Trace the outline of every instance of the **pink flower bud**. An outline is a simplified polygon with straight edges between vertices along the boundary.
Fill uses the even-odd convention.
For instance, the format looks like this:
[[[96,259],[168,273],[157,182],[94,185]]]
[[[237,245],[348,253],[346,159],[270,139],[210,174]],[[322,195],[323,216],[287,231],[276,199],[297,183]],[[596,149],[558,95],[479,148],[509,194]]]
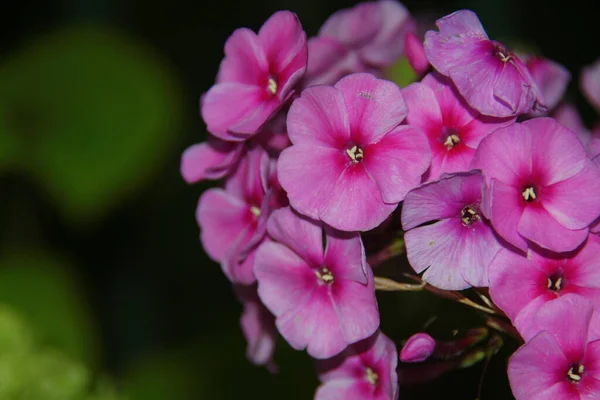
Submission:
[[[400,355],[400,360],[403,362],[407,362],[411,363],[424,361],[430,357],[434,350],[435,346],[435,340],[429,335],[425,333],[418,333],[411,336],[407,341],[401,350]]]

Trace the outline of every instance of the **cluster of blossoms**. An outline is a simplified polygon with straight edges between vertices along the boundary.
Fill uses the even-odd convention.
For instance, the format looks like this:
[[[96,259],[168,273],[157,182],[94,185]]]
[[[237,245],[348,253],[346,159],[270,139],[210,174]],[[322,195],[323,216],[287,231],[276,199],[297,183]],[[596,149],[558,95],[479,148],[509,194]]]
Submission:
[[[241,325],[248,342],[248,359],[274,371],[275,340],[279,334],[295,349],[305,350],[315,360],[321,384],[316,391],[315,399],[397,399],[399,384],[429,379],[449,370],[471,365],[501,346],[500,336],[490,335],[487,328],[475,328],[452,341],[438,341],[423,331],[408,339],[399,352],[394,342],[382,332],[375,289],[394,290],[425,288],[492,313],[487,326],[512,333],[522,344],[507,363],[510,384],[516,399],[600,399],[600,205],[600,124],[591,132],[584,127],[573,107],[562,100],[571,75],[561,64],[538,56],[515,53],[488,37],[475,13],[464,9],[442,18],[420,40],[415,19],[395,0],[366,2],[331,15],[316,37],[308,39],[296,15],[286,10],[273,14],[257,32],[241,27],[228,38],[215,84],[201,98],[201,114],[211,135],[208,141],[189,147],[182,156],[181,172],[187,183],[224,178],[224,187],[207,190],[199,199],[196,215],[205,252],[220,265],[244,306]],[[404,252],[420,286],[401,283],[373,274],[376,264]],[[581,89],[600,113],[600,60],[581,73]],[[407,59],[419,80],[403,88],[385,79],[386,70],[403,56]],[[363,241],[373,229],[387,233],[376,240],[389,246],[368,256]],[[457,291],[474,287],[486,304],[477,304]]]

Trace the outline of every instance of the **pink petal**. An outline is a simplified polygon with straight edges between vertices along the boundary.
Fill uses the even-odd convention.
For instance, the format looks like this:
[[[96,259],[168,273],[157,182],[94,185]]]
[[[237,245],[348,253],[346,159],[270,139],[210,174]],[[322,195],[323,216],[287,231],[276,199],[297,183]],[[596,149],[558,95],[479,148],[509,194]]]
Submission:
[[[368,173],[376,182],[384,202],[390,204],[394,204],[403,200],[408,192],[419,184],[422,176],[429,166],[431,159],[431,152],[426,137],[420,129],[409,126],[399,126],[375,143],[365,148],[363,164]]]
[[[448,128],[453,128],[457,129],[462,127],[473,121],[476,117],[480,117],[478,112],[469,107],[457,91],[451,80],[437,73],[433,72],[423,78],[422,83],[431,89],[433,93],[441,111],[443,120],[443,125]]]
[[[498,74],[493,87],[493,96],[502,104],[508,106],[510,113],[504,112],[498,114],[496,109],[491,109],[484,111],[480,110],[483,114],[501,117],[506,117],[529,112],[538,98],[537,88],[525,65],[514,55],[511,60],[507,62]]]
[[[366,231],[374,228],[383,222],[396,208],[396,204],[384,204],[378,185],[370,178],[360,163],[345,169],[339,177],[331,194],[326,197],[327,203],[319,212],[319,218],[326,223],[337,229],[345,231]],[[315,191],[315,195],[322,196],[326,195]],[[294,206],[293,197],[290,195],[290,202]],[[320,165],[321,171],[324,166]]]
[[[225,44],[225,57],[221,63],[217,80],[217,83],[231,82],[245,84],[254,86],[259,84],[268,71],[268,63],[263,49],[256,34],[248,28],[240,28],[233,32]]]
[[[583,229],[590,225],[600,214],[600,173],[600,169],[590,161],[586,160],[585,165],[580,171],[573,176],[569,178],[544,188],[540,194],[539,199],[541,203],[548,212],[553,217],[562,225],[569,229]]]
[[[588,330],[594,309],[591,303],[587,300],[580,296],[572,294],[567,294],[554,301],[547,303],[539,309],[537,313],[529,325],[524,327],[520,333],[527,342],[539,332],[544,331],[548,331],[554,338],[560,347],[563,353],[568,360],[580,360],[583,356],[584,351],[587,343]]]
[[[490,295],[495,304],[504,311],[513,322],[517,316],[523,309],[537,299],[544,301],[548,301],[548,296],[545,295],[546,291],[540,283],[546,283],[547,277],[546,271],[541,268],[542,258],[535,253],[532,253],[532,260],[506,249],[502,249],[494,258],[489,268],[490,288]],[[543,303],[539,303],[536,309]]]
[[[569,384],[566,380],[561,379],[561,373],[563,369],[568,368],[569,362],[565,357],[552,335],[547,332],[542,332],[516,351],[510,359],[508,367],[508,375],[511,388],[517,400],[569,399],[571,396],[565,396],[565,391],[562,387],[563,383]]]
[[[542,206],[526,206],[524,210],[518,225],[518,233],[525,238],[546,249],[557,252],[562,252],[574,250],[577,247],[585,240],[588,234],[588,229],[574,230],[570,230],[558,223]]]
[[[296,306],[276,319],[276,324],[281,334],[294,349],[301,350],[306,348],[309,355],[315,358],[320,359],[332,357],[345,349],[348,344],[345,340],[340,326],[340,322],[332,304],[331,298],[322,290],[316,290],[311,293],[310,297],[303,301],[298,301]]]
[[[306,36],[296,14],[289,11],[278,11],[269,18],[260,29],[258,33],[258,39],[263,47],[272,72],[276,73],[276,78],[279,85],[284,84],[287,86],[281,92],[281,96],[285,96],[294,84],[299,80],[306,69],[307,55]],[[292,82],[287,81],[293,76]]]
[[[405,54],[408,61],[410,65],[413,69],[417,75],[421,75],[425,73],[428,69],[430,65],[427,59],[423,45],[423,42],[412,32],[406,32],[404,39],[404,44]]]
[[[302,304],[311,296],[312,292],[317,285],[316,276],[312,270],[303,259],[287,247],[279,243],[267,241],[258,248],[255,260],[255,273],[258,283],[258,295],[265,306],[276,316],[280,316]]]
[[[521,250],[526,251],[529,246],[517,230],[520,225],[525,206],[520,191],[495,179],[491,179],[488,191],[488,206],[484,209],[496,232],[504,239],[508,242]]]
[[[481,169],[486,177],[495,179],[506,185],[515,186],[519,186],[523,183],[521,177],[529,177],[531,174],[532,138],[533,134],[524,124],[513,124],[506,127],[498,129],[481,141],[471,165],[472,169]]]
[[[443,125],[443,119],[437,99],[433,90],[428,86],[422,83],[418,82],[410,85],[403,89],[402,92],[408,107],[407,124],[414,125],[420,127],[424,130],[427,131]]]
[[[363,284],[352,280],[344,280],[334,283],[333,292],[333,297],[334,307],[339,319],[343,337],[346,342],[350,343],[354,343],[367,338],[376,332],[379,326],[380,321],[373,281],[373,275],[369,267],[368,272],[368,285]]]
[[[557,106],[566,91],[568,84],[571,79],[571,75],[567,69],[562,65],[552,60],[540,57],[533,57],[527,61],[527,67],[538,87],[541,91],[547,107],[551,109]]]
[[[281,153],[278,164],[278,178],[282,186],[287,192],[291,205],[301,213],[318,220],[320,211],[325,207],[335,189],[337,180],[343,172],[348,160],[348,156],[338,149],[308,145],[295,145],[286,149]]]
[[[346,144],[350,137],[348,117],[342,93],[335,88],[324,86],[314,86],[303,91],[300,97],[293,102],[288,114],[287,125],[289,137],[293,144],[308,144],[333,148],[338,148]]]
[[[308,42],[309,55],[307,70],[303,83],[304,87],[308,87],[320,84],[329,85],[333,85],[350,72],[346,71],[346,64],[344,61],[348,55],[348,50],[336,39],[325,37],[313,37]]]
[[[572,260],[573,270],[569,277],[573,284],[598,289],[600,289],[600,257],[597,256],[600,254],[600,237],[593,235],[589,235],[586,242]]]
[[[438,20],[436,23],[440,32],[428,31],[425,36],[424,46],[427,57],[433,66],[444,75],[448,75],[450,69],[465,62],[464,53],[468,48],[465,43],[470,44],[489,39],[476,14],[469,10],[460,10]]]
[[[311,221],[293,212],[288,206],[274,211],[269,219],[267,229],[270,236],[275,240],[289,247],[309,265],[313,267],[320,266],[324,259],[321,225]]]
[[[346,379],[338,379],[326,382],[321,385],[316,392],[314,400],[337,400],[341,399],[350,400],[365,400],[365,395],[362,391],[355,389],[360,384],[354,379],[348,378]]]
[[[195,183],[205,179],[220,179],[229,173],[233,168],[237,162],[243,150],[243,144],[222,141],[218,139],[209,140],[209,141],[193,145],[186,149],[182,155],[180,168],[182,176],[187,183]]]
[[[586,96],[590,103],[600,112],[600,59],[598,59],[591,65],[587,66],[582,70],[581,75],[580,82],[580,86],[583,92]]]
[[[406,115],[407,109],[401,91],[397,85],[389,81],[378,79],[371,74],[361,73],[349,75],[339,81],[335,86],[343,95],[347,110],[348,119],[350,123],[351,140],[356,143],[364,145],[376,142],[385,134],[402,122]]]
[[[582,169],[587,160],[585,150],[576,135],[571,131],[551,118],[536,118],[524,122],[522,125],[527,127],[531,132],[531,146],[532,170],[543,172],[541,184],[545,186],[562,181],[574,175]]]
[[[196,217],[201,229],[201,239],[205,250],[212,259],[219,262],[223,261],[232,244],[237,241],[240,234],[245,233],[251,217],[251,213],[248,206],[244,201],[229,194],[221,189],[208,189],[200,198],[196,212]]]
[[[482,176],[478,170],[444,177],[438,180],[426,183],[408,193],[403,204],[401,219],[404,230],[408,230],[430,221],[458,217],[463,207],[468,204],[478,204],[481,198]]]
[[[220,83],[213,86],[204,96],[201,109],[202,116],[207,125],[207,129],[213,134],[223,140],[234,141],[244,140],[253,134],[265,123],[267,119],[276,108],[278,103],[266,100],[266,91],[263,87],[234,83]],[[243,135],[234,135],[228,131],[234,131]]]
[[[369,267],[366,262],[365,251],[359,234],[354,232],[350,233],[337,231],[329,227],[325,227],[327,244],[324,263],[334,274],[335,278],[350,280],[367,285],[367,271]]]
[[[320,29],[319,34],[320,37],[327,37],[334,38],[338,40],[348,47],[354,47],[367,42],[373,39],[381,26],[381,20],[382,16],[379,12],[377,3],[362,3],[352,8],[340,10],[330,16]]]
[[[457,243],[457,230],[461,228],[459,219],[445,219],[434,224],[415,228],[407,232],[404,237],[408,260],[412,268],[419,274],[426,269],[423,280],[436,287],[447,290],[461,290],[471,286],[462,278],[460,270],[460,247],[463,243]]]

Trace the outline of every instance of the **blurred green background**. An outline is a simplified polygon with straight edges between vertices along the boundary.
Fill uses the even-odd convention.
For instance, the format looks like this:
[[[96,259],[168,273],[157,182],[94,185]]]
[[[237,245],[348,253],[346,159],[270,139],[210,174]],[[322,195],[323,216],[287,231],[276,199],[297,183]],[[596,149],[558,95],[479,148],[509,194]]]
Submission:
[[[137,0],[22,0],[3,12],[0,48],[0,400],[125,399],[311,399],[318,382],[309,357],[279,341],[275,358],[281,369],[276,376],[245,361],[245,343],[238,324],[241,309],[218,265],[208,260],[200,245],[194,214],[197,198],[209,184],[187,186],[179,176],[179,156],[186,147],[207,137],[199,113],[199,96],[211,86],[223,54],[222,46],[232,30],[243,25],[256,30],[278,8],[297,12],[308,34],[313,36],[331,12],[357,3],[342,0],[172,1]],[[578,71],[600,55],[596,39],[597,15],[591,2],[575,1],[555,5],[546,1],[412,1],[403,3],[415,14],[434,19],[460,8],[475,9],[491,37],[528,47],[565,65],[574,74],[567,98],[578,106],[589,124],[595,116],[577,90]],[[481,323],[472,311],[424,293],[385,293],[379,296],[383,330],[399,343],[436,315],[433,331],[444,332]],[[431,384],[401,388],[402,399],[456,398],[476,399],[482,364],[448,374]],[[514,344],[508,343],[505,350],[492,360],[482,385],[482,399],[510,399],[504,368]]]

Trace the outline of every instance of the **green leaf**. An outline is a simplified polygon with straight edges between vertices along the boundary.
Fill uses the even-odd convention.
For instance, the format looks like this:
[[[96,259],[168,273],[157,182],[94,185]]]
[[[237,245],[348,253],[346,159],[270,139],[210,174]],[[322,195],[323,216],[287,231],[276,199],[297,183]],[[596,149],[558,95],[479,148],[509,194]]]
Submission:
[[[396,83],[399,87],[403,88],[412,83],[416,81],[418,77],[408,62],[407,58],[403,56],[399,60],[386,70],[385,74],[386,78]]]
[[[141,43],[121,33],[95,27],[73,27],[39,38],[8,59],[0,70],[0,144],[10,143],[6,156],[0,151],[0,165],[3,159],[37,179],[51,196],[63,215],[73,222],[81,224],[97,220],[113,206],[140,188],[157,170],[173,146],[179,133],[179,91],[171,73],[160,57]]]
[[[46,344],[64,351],[66,355],[93,365],[97,361],[98,351],[98,343],[91,319],[89,310],[80,291],[80,284],[67,263],[55,256],[29,249],[3,255],[0,261],[0,302],[9,305],[30,323],[41,341]],[[0,335],[0,351],[2,348],[2,339]]]

